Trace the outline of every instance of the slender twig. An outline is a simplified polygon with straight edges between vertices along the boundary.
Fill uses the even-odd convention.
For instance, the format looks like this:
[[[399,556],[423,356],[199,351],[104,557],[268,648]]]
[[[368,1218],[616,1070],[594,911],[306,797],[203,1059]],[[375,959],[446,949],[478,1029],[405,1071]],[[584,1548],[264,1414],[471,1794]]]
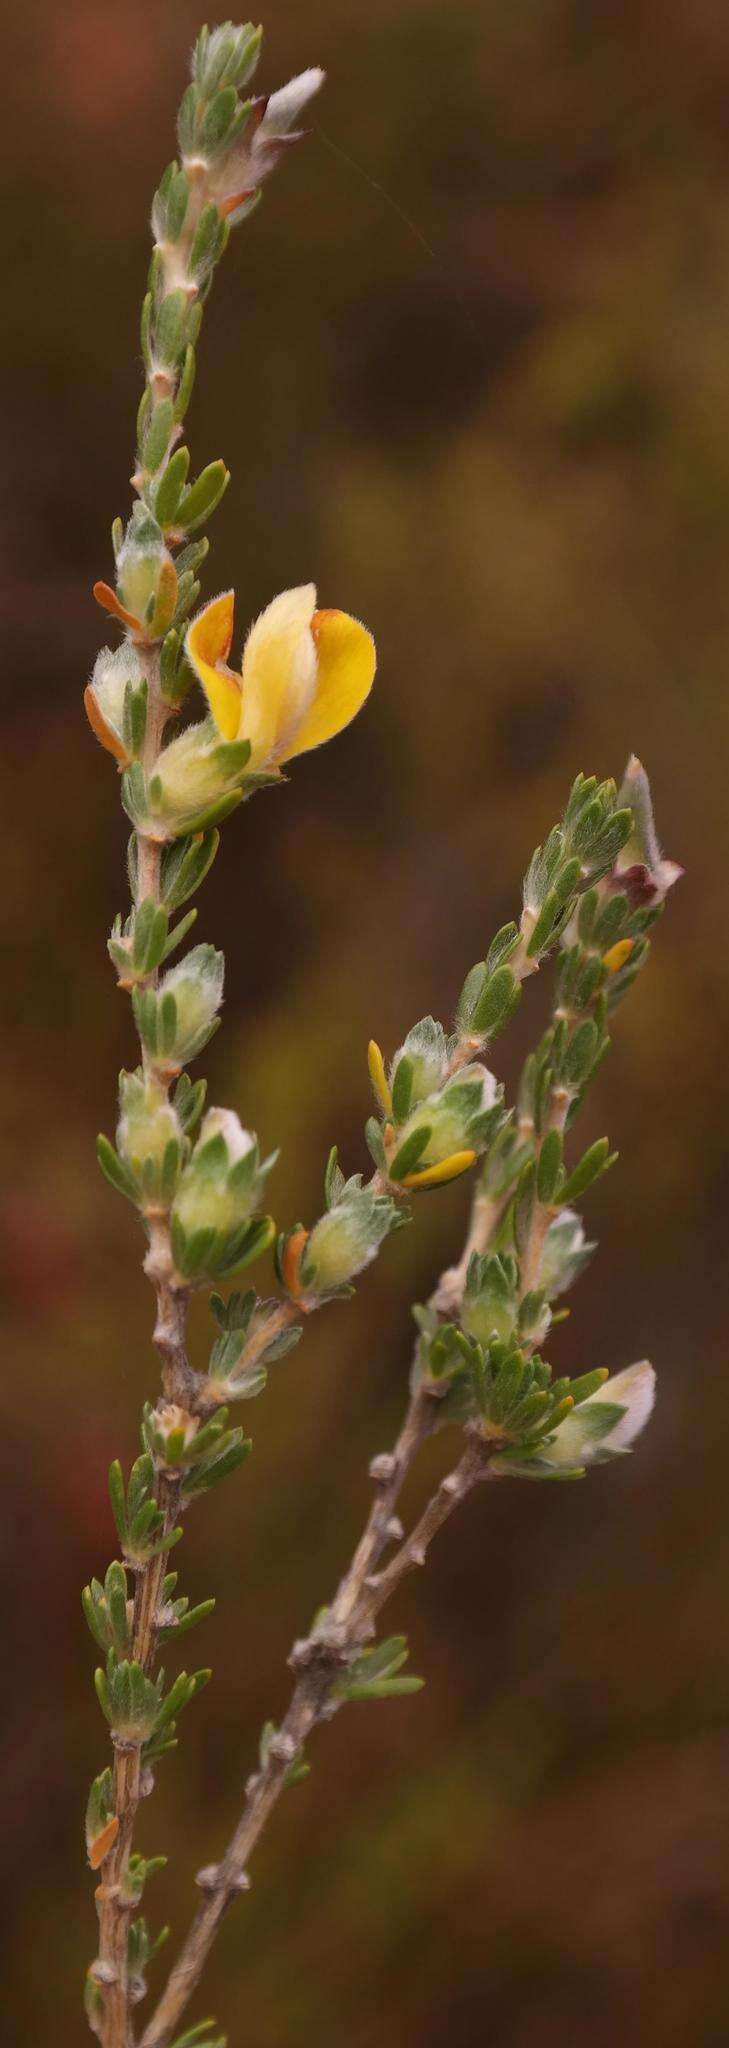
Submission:
[[[283,1789],[291,1764],[317,1724],[331,1717],[336,1708],[336,1682],[356,1651],[373,1633],[374,1619],[410,1570],[424,1563],[431,1540],[474,1486],[489,1477],[489,1447],[475,1437],[454,1470],[442,1480],[408,1539],[400,1547],[386,1569],[376,1578],[364,1570],[366,1542],[362,1541],[329,1612],[324,1629],[297,1645],[290,1660],[300,1671],[287,1713],[277,1734],[272,1738],[264,1768],[248,1782],[244,1810],[221,1863],[198,1873],[198,1881],[205,1894],[155,2012],[142,2036],[140,2048],[166,2048],[199,1978],[225,1912],[237,1892],[247,1889],[247,1864]]]
[[[134,1905],[126,1884],[137,1811],[144,1787],[140,1743],[111,1737],[114,1744],[113,1809],[120,1826],[105,1862],[96,1895],[99,1918],[99,1965],[95,1973],[105,1992],[101,2038],[104,2048],[129,2048],[131,2033],[128,1951],[129,1924]],[[186,1348],[186,1316],[188,1292],[175,1278],[168,1219],[158,1214],[149,1220],[150,1246],[144,1265],[157,1295],[154,1342],[161,1355],[163,1387],[168,1398],[185,1404],[193,1379]],[[130,1657],[147,1672],[154,1661],[158,1640],[162,1585],[167,1561],[163,1550],[148,1563],[138,1566],[131,1629]],[[152,649],[141,649],[149,693],[144,765],[151,766],[156,758],[170,713],[160,691],[158,653]],[[160,848],[152,840],[137,832],[137,904],[147,897],[160,902]],[[165,1517],[163,1535],[168,1535],[175,1524],[180,1502],[180,1481],[158,1473],[155,1492]],[[149,1058],[142,1044],[143,1067],[149,1072]]]
[[[290,1764],[314,1728],[337,1710],[333,1690],[342,1671],[373,1634],[375,1618],[409,1571],[423,1564],[433,1537],[479,1480],[490,1477],[489,1456],[494,1447],[473,1434],[457,1467],[441,1481],[409,1537],[404,1539],[395,1512],[402,1488],[427,1437],[436,1425],[439,1393],[428,1381],[415,1381],[402,1426],[392,1450],[373,1458],[369,1469],[376,1491],[366,1525],[323,1623],[311,1636],[295,1644],[288,1662],[299,1675],[284,1720],[270,1744],[264,1767],[248,1781],[242,1815],[220,1863],[199,1872],[198,1881],[205,1894],[157,2007],[142,2036],[139,2048],[165,2048],[196,1986],[226,1909],[238,1892],[247,1889],[247,1864],[284,1787]],[[394,1539],[399,1545],[383,1572],[375,1573],[381,1554]],[[495,1204],[491,1229],[497,1228],[500,1212]],[[483,1250],[490,1240],[481,1218]]]

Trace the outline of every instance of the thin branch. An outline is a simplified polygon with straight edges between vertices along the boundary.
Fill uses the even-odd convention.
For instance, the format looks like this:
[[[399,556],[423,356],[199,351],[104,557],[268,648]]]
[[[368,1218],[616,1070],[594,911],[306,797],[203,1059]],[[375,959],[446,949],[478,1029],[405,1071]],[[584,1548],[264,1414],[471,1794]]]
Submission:
[[[424,1563],[432,1538],[478,1481],[490,1476],[488,1459],[495,1446],[473,1434],[458,1465],[440,1483],[409,1537],[402,1541],[385,1570],[376,1575],[376,1567],[386,1546],[403,1535],[394,1514],[403,1485],[424,1443],[436,1425],[439,1395],[428,1382],[415,1382],[403,1424],[393,1449],[374,1458],[369,1469],[376,1491],[365,1528],[323,1623],[311,1636],[295,1644],[288,1662],[298,1675],[287,1713],[269,1748],[264,1767],[248,1781],[243,1813],[219,1865],[209,1866],[197,1876],[204,1896],[156,2009],[141,2038],[140,2048],[165,2048],[195,1988],[225,1912],[235,1895],[248,1888],[247,1864],[286,1783],[289,1766],[315,1727],[336,1712],[335,1685],[355,1654],[373,1635],[375,1618],[409,1571]]]
[[[458,1465],[441,1482],[412,1532],[384,1572],[374,1578],[364,1570],[366,1542],[363,1538],[321,1630],[296,1646],[289,1661],[300,1671],[285,1718],[270,1743],[265,1766],[247,1783],[245,1807],[221,1863],[199,1872],[197,1881],[205,1894],[156,2009],[142,2037],[139,2048],[166,2048],[197,1984],[224,1915],[235,1895],[248,1888],[247,1865],[284,1787],[291,1764],[316,1726],[337,1712],[336,1684],[354,1655],[373,1633],[374,1619],[410,1570],[424,1563],[431,1540],[476,1484],[489,1477],[490,1447],[474,1436]]]
[[[96,1893],[99,1922],[99,1963],[91,1969],[105,1992],[100,2037],[104,2048],[131,2048],[131,2002],[128,1963],[129,1925],[135,1902],[129,1895],[127,1877],[138,1807],[144,1789],[140,1742],[122,1742],[113,1737],[113,1810],[119,1822],[117,1834],[103,1865],[103,1876]],[[150,1247],[144,1266],[156,1292],[155,1343],[161,1355],[163,1386],[168,1399],[184,1404],[194,1379],[186,1351],[186,1315],[189,1290],[176,1283],[167,1217],[157,1215],[149,1221]],[[147,1672],[154,1662],[158,1641],[162,1586],[167,1566],[165,1550],[137,1569],[129,1657]],[[149,697],[143,764],[150,769],[156,759],[170,712],[160,690],[158,652],[140,648],[148,683]],[[160,902],[160,848],[138,832],[137,904],[147,897]],[[180,1502],[180,1480],[157,1474],[156,1495],[165,1517],[163,1535],[168,1535],[175,1524]],[[149,1056],[142,1044],[144,1072],[149,1072]],[[148,979],[156,983],[157,972]]]

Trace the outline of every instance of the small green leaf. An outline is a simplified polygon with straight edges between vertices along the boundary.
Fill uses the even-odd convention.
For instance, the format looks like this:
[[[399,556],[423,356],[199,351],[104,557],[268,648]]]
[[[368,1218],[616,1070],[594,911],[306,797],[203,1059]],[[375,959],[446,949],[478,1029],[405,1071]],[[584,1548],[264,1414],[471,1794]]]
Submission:
[[[562,1169],[563,1141],[561,1130],[551,1128],[546,1134],[542,1142],[537,1161],[537,1192],[540,1203],[547,1205],[551,1204],[554,1198]]]
[[[401,1124],[405,1122],[409,1114],[415,1069],[414,1062],[409,1056],[403,1055],[398,1062],[393,1078],[392,1087],[392,1108],[395,1122]]]
[[[171,399],[165,398],[154,405],[142,444],[142,459],[146,470],[153,476],[158,470],[167,452],[174,423],[174,411]]]
[[[160,525],[164,527],[173,524],[187,478],[190,460],[190,453],[186,446],[182,446],[175,451],[161,477],[155,493],[155,515]]]
[[[424,1123],[415,1128],[399,1147],[391,1161],[388,1169],[390,1178],[394,1181],[400,1180],[414,1169],[418,1161],[426,1150],[432,1136],[432,1126]]]
[[[138,1190],[132,1176],[117,1154],[116,1150],[103,1133],[97,1137],[97,1157],[102,1171],[113,1188],[138,1207]]]
[[[576,1167],[563,1184],[560,1195],[561,1202],[566,1206],[574,1203],[617,1159],[617,1153],[610,1154],[609,1140],[603,1137],[590,1146]]]
[[[230,480],[230,473],[221,459],[208,464],[184,496],[177,512],[177,524],[187,532],[191,532],[211,515],[220,501]]]

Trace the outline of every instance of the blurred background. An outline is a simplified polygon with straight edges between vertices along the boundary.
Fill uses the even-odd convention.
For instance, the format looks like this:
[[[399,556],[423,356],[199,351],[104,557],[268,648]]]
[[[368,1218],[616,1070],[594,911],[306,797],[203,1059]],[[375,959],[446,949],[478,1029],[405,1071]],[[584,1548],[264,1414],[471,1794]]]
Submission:
[[[283,1804],[256,1860],[252,1896],[230,1913],[195,2014],[216,2010],[235,2047],[558,2048],[717,2048],[729,2038],[729,1699],[726,1344],[726,770],[729,627],[729,15],[720,0],[366,0],[271,0],[261,88],[315,61],[330,71],[310,136],[268,187],[260,214],[234,237],[207,315],[189,434],[195,463],[225,454],[234,477],[213,531],[207,592],[237,583],[241,626],[283,586],[315,577],[322,603],[352,608],[375,630],[382,666],[370,708],[337,745],[295,764],[288,792],[262,796],[233,819],[200,902],[199,933],[227,952],[226,1023],[207,1060],[212,1100],[231,1102],[281,1154],[271,1200],[281,1223],[319,1213],[323,1162],[335,1138],[348,1171],[362,1165],[369,1034],[391,1051],[423,1011],[448,1018],[464,972],[517,904],[520,873],[578,770],[619,773],[632,748],[649,766],[665,850],[686,867],[591,1104],[590,1136],[607,1129],[622,1161],[584,1208],[602,1249],[552,1350],[566,1372],[652,1356],[661,1376],[657,1416],[634,1458],[571,1489],[506,1485],[471,1501],[393,1613],[429,1683],[421,1699],[346,1712],[315,1741],[312,1777]],[[113,1455],[133,1458],[137,1412],[157,1379],[137,1222],[96,1174],[94,1134],[114,1127],[116,1070],[135,1059],[128,1004],[115,992],[104,937],[124,899],[124,830],[112,765],[86,729],[80,694],[105,629],[89,587],[110,571],[109,520],[128,506],[149,199],[165,161],[198,12],[190,0],[27,0],[3,29],[5,135],[2,530],[6,695],[3,715],[4,1169],[0,1192],[4,1309],[2,1591],[7,1669],[0,1748],[7,2041],[81,2043],[80,1987],[96,1924],[79,1828],[88,1779],[107,1759],[77,1589],[115,1550],[104,1475]],[[365,1465],[397,1428],[411,1345],[410,1306],[460,1247],[469,1193],[459,1186],[421,1205],[348,1306],[323,1313],[251,1411],[254,1459],[189,1522],[184,1587],[219,1604],[192,1654],[216,1671],[143,1818],[142,1846],[171,1855],[148,1908],[181,1935],[192,1905],[192,1870],[218,1853],[234,1819],[262,1721],[285,1705],[287,1647],[335,1585],[369,1501]],[[498,1063],[508,1085],[542,1023],[547,990],[533,983]],[[199,1363],[207,1333],[202,1309],[192,1332]]]

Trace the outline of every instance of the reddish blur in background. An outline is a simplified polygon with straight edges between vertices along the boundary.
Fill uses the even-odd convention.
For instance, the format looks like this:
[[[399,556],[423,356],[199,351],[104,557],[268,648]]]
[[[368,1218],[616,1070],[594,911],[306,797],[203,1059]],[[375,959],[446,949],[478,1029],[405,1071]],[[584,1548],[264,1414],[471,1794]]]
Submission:
[[[724,1234],[727,989],[725,873],[729,517],[729,15],[719,0],[367,0],[275,0],[265,24],[264,87],[315,61],[330,71],[310,136],[272,182],[258,216],[232,240],[206,319],[189,435],[197,464],[224,453],[234,477],[214,530],[208,592],[236,582],[243,624],[281,587],[315,577],[322,599],[364,616],[381,648],[377,691],[356,727],[234,818],[200,902],[199,934],[226,948],[226,1023],[207,1060],[212,1092],[282,1150],[272,1198],[280,1222],[318,1214],[324,1159],[335,1138],[349,1171],[363,1164],[367,1037],[391,1050],[423,1011],[448,1017],[464,971],[515,907],[525,858],[556,816],[574,772],[618,773],[632,748],[650,768],[665,850],[688,870],[657,936],[654,961],[623,1012],[588,1121],[620,1147],[620,1166],[585,1204],[602,1249],[553,1348],[561,1371],[654,1358],[661,1392],[653,1425],[633,1458],[570,1489],[510,1484],[471,1501],[393,1613],[429,1683],[420,1699],[349,1711],[315,1740],[312,1777],[284,1802],[256,1860],[252,1895],[230,1913],[195,2014],[216,2010],[237,2048],[382,2048],[565,2048],[717,2048],[729,2038],[729,1687]],[[104,936],[124,898],[124,831],[113,768],[85,728],[80,695],[104,628],[89,588],[110,570],[109,521],[128,506],[149,198],[165,161],[198,13],[190,1],[27,0],[4,27],[4,122],[13,190],[4,210],[3,548],[7,641],[3,742],[4,1108],[9,1158],[0,1189],[5,1326],[2,1576],[6,1664],[0,1775],[7,1900],[3,2039],[68,2048],[84,2039],[78,2000],[95,1924],[79,1824],[88,1780],[107,1760],[77,1589],[114,1554],[105,1468],[135,1454],[136,1416],[157,1380],[136,1219],[96,1175],[94,1134],[113,1127],[116,1070],[135,1058],[127,1000],[115,993]],[[171,1855],[147,1906],[180,1936],[192,1906],[192,1870],[218,1852],[234,1819],[262,1721],[285,1705],[287,1647],[334,1585],[367,1508],[367,1458],[390,1442],[402,1403],[410,1344],[409,1306],[459,1247],[469,1195],[459,1187],[422,1203],[348,1306],[323,1313],[250,1416],[253,1460],[191,1520],[181,1560],[186,1590],[219,1602],[192,1654],[216,1669],[142,1820],[142,1846]],[[509,1085],[543,1017],[546,990],[533,984],[499,1064]],[[207,1311],[192,1333],[202,1363]]]

